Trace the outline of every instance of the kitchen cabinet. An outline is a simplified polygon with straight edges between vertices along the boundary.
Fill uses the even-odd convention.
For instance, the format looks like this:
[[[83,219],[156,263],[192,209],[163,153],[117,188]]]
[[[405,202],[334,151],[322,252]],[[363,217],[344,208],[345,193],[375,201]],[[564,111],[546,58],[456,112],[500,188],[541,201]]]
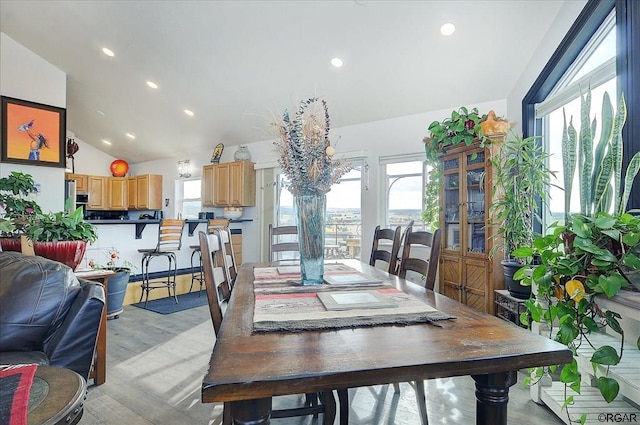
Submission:
[[[493,194],[493,171],[490,159],[499,144],[499,140],[495,140],[484,149],[475,143],[470,146],[465,145],[449,149],[441,158],[443,174],[440,195],[440,227],[443,231],[439,278],[439,287],[441,293],[462,303],[488,313],[494,313],[494,290],[504,288],[504,279],[500,260],[503,256],[497,252],[492,259],[488,254],[494,242],[489,211]]]
[[[107,177],[108,185],[108,196],[109,202],[108,209],[113,210],[128,210],[128,185],[127,178],[123,177]]]
[[[201,187],[201,196],[202,206],[214,207],[214,192],[213,188],[214,174],[214,165],[207,165],[203,166]]]
[[[65,180],[74,180],[76,183],[76,193],[88,193],[88,175],[82,174],[69,173],[65,173]]]
[[[234,206],[238,207],[251,206],[255,206],[255,181],[256,177],[253,163],[248,161],[237,161],[228,163],[208,165],[203,167],[203,177],[202,194],[203,206],[213,206],[217,207]]]
[[[127,208],[131,210],[135,210],[137,201],[137,179],[134,175],[133,177],[127,177]]]
[[[132,204],[135,204],[135,209],[140,210],[162,210],[162,175],[143,174],[135,176],[136,183],[135,186],[135,203],[132,198],[128,201],[130,210]]]
[[[107,182],[108,177],[98,176],[88,176],[87,180],[88,198],[87,210],[106,210],[109,204]]]

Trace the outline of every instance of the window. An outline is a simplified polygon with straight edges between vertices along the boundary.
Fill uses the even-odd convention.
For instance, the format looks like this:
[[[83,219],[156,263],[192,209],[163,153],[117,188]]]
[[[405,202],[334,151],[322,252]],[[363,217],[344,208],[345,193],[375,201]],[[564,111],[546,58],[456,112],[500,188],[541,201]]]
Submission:
[[[351,160],[353,169],[342,177],[339,183],[332,186],[331,191],[327,193],[327,217],[325,231],[325,258],[329,259],[342,258],[360,258],[361,230],[361,205],[362,171],[364,162],[356,160]],[[295,225],[297,221],[295,212],[293,195],[286,189],[287,183],[284,175],[280,174],[277,179],[278,184],[275,220],[278,226],[289,225]]]
[[[640,36],[640,26],[638,20],[640,16],[640,2],[633,0],[604,1],[590,0],[586,4],[560,45],[523,99],[523,128],[524,136],[549,134],[551,130],[549,123],[544,123],[541,117],[546,115],[575,99],[568,95],[573,90],[585,87],[590,83],[592,88],[598,87],[615,77],[615,90],[608,91],[613,100],[618,97],[619,93],[624,93],[629,113],[634,115],[640,106],[640,97],[636,96],[640,72],[636,42]],[[629,115],[622,135],[624,151],[622,168],[626,169],[634,153],[640,150],[640,120],[633,120]],[[640,208],[640,181],[636,178],[627,209]],[[600,110],[599,100],[595,99],[591,102]],[[563,91],[566,98],[560,97]]]
[[[384,186],[385,190],[384,197],[385,206],[384,213],[384,220],[386,227],[406,226],[410,221],[414,220],[413,230],[422,230],[423,226],[422,215],[423,208],[426,168],[422,154],[420,157],[386,158],[380,158],[381,168],[385,181]]]
[[[201,210],[201,179],[186,179],[176,181],[176,200],[177,198],[176,208],[179,213],[185,219],[198,219],[198,214]]]
[[[551,154],[549,161],[550,168],[557,172],[557,187],[551,187],[549,194],[549,210],[546,215],[546,223],[564,220],[564,202],[562,158],[562,137],[565,114],[568,124],[571,120],[576,130],[580,132],[580,114],[581,94],[587,91],[590,87],[592,91],[591,108],[592,112],[591,117],[596,119],[598,125],[595,137],[597,141],[601,128],[601,117],[594,114],[600,111],[604,94],[608,92],[615,109],[617,104],[616,95],[615,44],[615,17],[612,13],[584,48],[581,54],[569,68],[548,97],[536,107],[536,118],[542,119],[542,132],[545,149]],[[571,212],[580,212],[579,186],[575,183],[572,188]],[[579,167],[576,167],[574,182],[578,181]]]

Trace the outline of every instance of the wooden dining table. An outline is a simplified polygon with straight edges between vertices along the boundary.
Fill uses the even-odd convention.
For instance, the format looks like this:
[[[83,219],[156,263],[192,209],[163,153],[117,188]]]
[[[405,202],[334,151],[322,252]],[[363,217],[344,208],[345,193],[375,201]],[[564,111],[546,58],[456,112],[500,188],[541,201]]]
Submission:
[[[385,325],[340,329],[258,333],[253,330],[254,302],[254,268],[266,264],[244,264],[240,270],[210,359],[209,368],[202,382],[202,399],[204,403],[229,402],[235,424],[269,424],[271,409],[271,397],[281,395],[300,394],[399,382],[469,375],[475,381],[477,405],[476,420],[477,425],[506,425],[509,388],[517,382],[517,371],[524,368],[569,363],[573,356],[565,346],[487,314],[470,308],[444,296],[355,260],[339,260],[369,276],[383,280],[441,312],[456,319],[407,325]]]

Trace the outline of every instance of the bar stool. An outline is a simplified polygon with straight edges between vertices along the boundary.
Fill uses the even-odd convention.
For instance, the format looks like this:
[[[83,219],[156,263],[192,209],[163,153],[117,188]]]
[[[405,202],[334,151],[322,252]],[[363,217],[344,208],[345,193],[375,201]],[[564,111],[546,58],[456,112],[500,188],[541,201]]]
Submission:
[[[176,252],[180,250],[182,241],[182,234],[185,220],[171,219],[164,219],[159,223],[158,242],[155,248],[145,249],[139,249],[138,252],[143,253],[141,264],[142,276],[142,291],[140,301],[141,302],[146,293],[145,304],[145,308],[148,301],[149,293],[152,289],[156,289],[166,287],[171,298],[171,290],[173,287],[173,296],[177,304],[179,302],[176,295],[177,261]],[[163,256],[167,257],[169,264],[166,281],[154,282],[150,282],[149,275],[149,264],[151,259],[159,256]]]
[[[190,286],[189,293],[191,292],[195,281],[198,281],[200,286],[199,291],[199,297],[204,285],[204,280],[202,266],[202,259],[201,250],[199,245],[190,245],[189,247],[192,251],[190,259],[191,273],[191,282]],[[194,258],[198,258],[198,265],[194,269]]]

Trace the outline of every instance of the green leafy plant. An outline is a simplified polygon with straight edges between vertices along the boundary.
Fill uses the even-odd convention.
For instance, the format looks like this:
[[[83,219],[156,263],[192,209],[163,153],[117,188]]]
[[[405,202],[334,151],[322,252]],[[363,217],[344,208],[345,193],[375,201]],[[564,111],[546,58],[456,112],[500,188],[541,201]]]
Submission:
[[[431,166],[431,170],[428,174],[425,186],[424,199],[424,207],[421,216],[422,220],[430,229],[434,230],[439,227],[439,217],[441,209],[439,199],[439,195],[442,178],[441,161],[427,160],[427,164]]]
[[[30,226],[26,231],[28,238],[33,241],[62,241],[77,240],[89,242],[95,242],[97,239],[96,227],[85,221],[83,217],[83,209],[80,207],[70,213],[59,212],[57,213],[37,214],[33,219]]]
[[[618,364],[622,356],[624,340],[624,331],[619,320],[621,316],[613,310],[603,310],[598,303],[598,297],[612,297],[629,284],[620,271],[624,267],[630,270],[640,270],[640,259],[637,253],[640,246],[640,217],[625,211],[633,181],[640,168],[640,152],[633,156],[626,171],[622,172],[623,148],[621,134],[626,118],[626,105],[622,96],[615,116],[608,93],[603,96],[601,137],[593,151],[597,122],[590,119],[591,91],[581,97],[581,130],[577,132],[570,119],[568,124],[565,116],[563,132],[563,165],[565,192],[565,225],[554,223],[550,228],[550,234],[537,238],[532,245],[516,249],[512,255],[524,259],[538,254],[543,263],[531,269],[522,267],[514,277],[527,284],[535,284],[538,296],[525,302],[529,314],[521,315],[522,323],[528,323],[528,315],[536,322],[546,322],[550,328],[549,335],[566,345],[575,353],[582,343],[590,344],[595,350],[590,360],[598,380],[598,387],[604,399],[610,403],[619,393],[619,383],[609,375],[609,367]],[[579,393],[581,380],[577,362],[574,357],[573,363],[560,367],[560,380]],[[594,332],[602,332],[607,327],[621,336],[620,349],[607,345],[596,347],[589,338]],[[576,164],[578,168],[581,212],[572,214],[569,209],[573,180]],[[545,374],[544,367],[533,371],[533,380]],[[566,397],[563,409],[572,404],[574,397]],[[586,413],[574,422],[585,423]],[[635,343],[640,350],[640,339]]]
[[[490,140],[484,136],[480,124],[486,119],[486,115],[480,115],[477,108],[469,109],[463,106],[456,110],[452,111],[451,116],[441,121],[435,121],[430,124],[428,128],[430,135],[424,138],[425,150],[428,159],[436,159],[439,154],[445,153],[447,148],[463,143],[469,147],[478,138],[482,147]]]
[[[547,164],[549,155],[545,152],[535,136],[524,138],[520,135],[512,134],[503,144],[498,154],[490,159],[495,172],[494,183],[494,191],[497,195],[491,207],[496,232],[494,238],[496,242],[489,253],[492,257],[497,251],[504,251],[505,258],[509,259],[513,258],[511,254],[518,247],[532,245],[535,237],[534,228],[534,222],[543,222],[538,214],[539,208],[538,200],[544,200],[555,172],[549,169]],[[525,259],[517,258],[518,262],[525,264]]]
[[[32,218],[37,214],[42,212],[40,206],[31,197],[36,191],[35,181],[31,175],[15,171],[6,177],[0,178],[0,206],[4,211],[4,215],[0,221],[0,231],[5,236],[17,236],[25,232],[25,230],[29,225]]]

